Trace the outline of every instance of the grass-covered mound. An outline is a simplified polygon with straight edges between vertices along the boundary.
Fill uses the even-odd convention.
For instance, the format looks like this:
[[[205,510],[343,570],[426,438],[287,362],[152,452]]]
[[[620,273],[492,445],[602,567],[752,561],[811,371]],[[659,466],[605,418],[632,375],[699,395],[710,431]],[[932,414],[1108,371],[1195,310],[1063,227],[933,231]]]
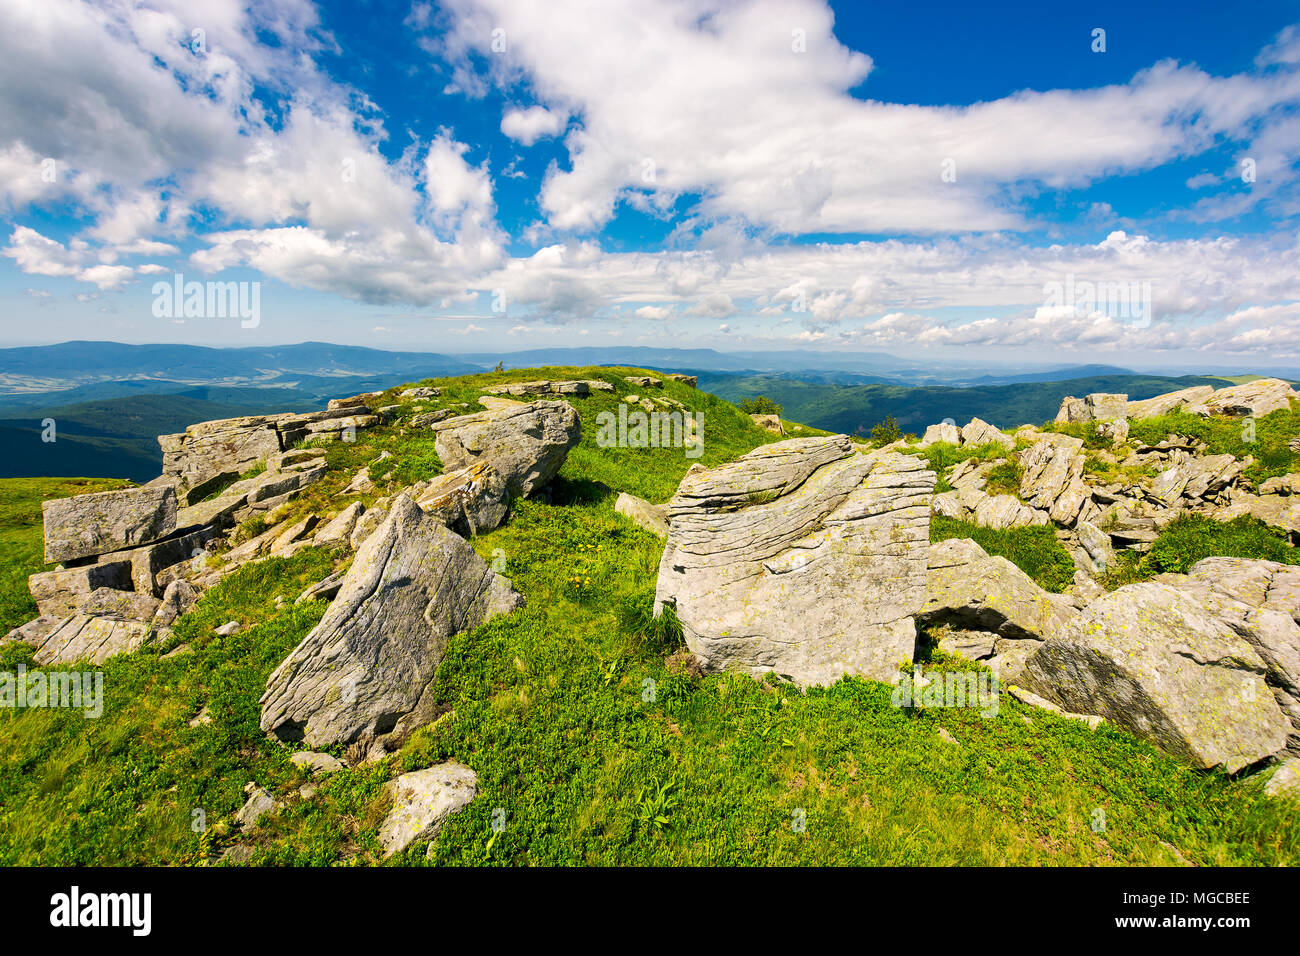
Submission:
[[[1198,514],[1185,514],[1168,523],[1146,554],[1124,551],[1118,554],[1116,563],[1108,572],[1105,583],[1110,588],[1151,578],[1162,573],[1186,573],[1198,562],[1206,557],[1221,556],[1273,561],[1289,564],[1300,564],[1300,550],[1290,545],[1286,533],[1245,514],[1230,521],[1222,522]]]
[[[525,594],[527,607],[454,639],[439,672],[440,718],[389,759],[318,780],[309,799],[287,748],[259,732],[257,703],[267,676],[323,615],[324,601],[293,606],[295,595],[330,569],[336,555],[315,549],[246,566],[212,589],[181,623],[171,644],[113,658],[104,667],[106,704],[98,720],[65,710],[0,711],[0,864],[199,863],[232,840],[229,824],[249,780],[269,788],[286,806],[255,831],[253,863],[348,865],[380,862],[376,831],[386,811],[382,783],[400,773],[454,757],[478,772],[478,796],[445,824],[430,852],[435,864],[1277,864],[1300,863],[1300,832],[1294,811],[1262,797],[1256,783],[1197,772],[1111,726],[1096,731],[1001,697],[997,714],[987,720],[975,710],[898,709],[886,684],[856,679],[804,692],[788,684],[734,675],[701,675],[691,664],[672,622],[650,616],[662,543],[612,510],[617,490],[664,501],[690,464],[680,449],[598,448],[589,416],[612,398],[575,399],[584,419],[584,438],[560,473],[551,502],[519,501],[508,524],[473,541]],[[668,394],[706,410],[704,463],[712,465],[772,439],[723,403],[683,387]],[[422,437],[387,427],[330,449],[330,457],[359,465],[388,447],[413,474],[440,468]],[[515,378],[597,377],[609,370],[567,369],[513,374]],[[465,380],[442,380],[443,403],[467,400]],[[426,848],[416,844],[392,862],[423,866]],[[0,666],[12,670],[31,653],[10,647]],[[234,618],[245,629],[220,639],[213,628]],[[930,667],[975,667],[937,655]],[[162,656],[184,643],[193,653]],[[189,725],[205,707],[209,722]]]

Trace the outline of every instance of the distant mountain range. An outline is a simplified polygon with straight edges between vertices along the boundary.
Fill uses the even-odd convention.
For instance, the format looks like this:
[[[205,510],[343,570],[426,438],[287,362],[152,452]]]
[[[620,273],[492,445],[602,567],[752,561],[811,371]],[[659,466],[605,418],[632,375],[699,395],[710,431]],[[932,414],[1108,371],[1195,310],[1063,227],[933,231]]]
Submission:
[[[783,404],[787,418],[834,431],[865,431],[891,413],[905,430],[915,431],[948,417],[963,423],[975,415],[1002,427],[1052,418],[1062,395],[1119,390],[1139,399],[1193,384],[1228,385],[1224,377],[1148,375],[1109,365],[1041,366],[937,365],[876,352],[754,351],[723,353],[716,350],[630,347],[537,349],[519,352],[457,354],[398,352],[314,342],[265,348],[217,348],[177,345],[127,345],[110,342],[69,342],[56,345],[0,349],[0,439],[9,453],[0,460],[0,477],[55,476],[153,478],[162,463],[156,435],[180,431],[195,422],[233,416],[321,408],[330,399],[428,378],[481,372],[502,363],[507,368],[602,364],[687,372],[699,375],[701,387],[731,400],[763,394]],[[57,441],[41,441],[46,419],[54,419]],[[1295,369],[1281,377],[1297,378]]]

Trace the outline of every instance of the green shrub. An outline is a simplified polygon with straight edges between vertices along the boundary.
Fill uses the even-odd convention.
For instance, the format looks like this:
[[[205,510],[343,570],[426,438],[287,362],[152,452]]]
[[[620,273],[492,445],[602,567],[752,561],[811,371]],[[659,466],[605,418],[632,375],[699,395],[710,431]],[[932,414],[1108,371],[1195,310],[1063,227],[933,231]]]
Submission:
[[[761,395],[751,399],[742,399],[737,403],[737,407],[746,414],[780,415],[782,411],[782,406],[771,399]]]
[[[1168,524],[1146,554],[1140,556],[1130,551],[1121,553],[1115,565],[1109,569],[1104,583],[1111,588],[1148,579],[1162,573],[1186,573],[1199,561],[1208,557],[1230,557],[1267,560],[1300,565],[1300,549],[1291,546],[1285,533],[1249,516],[1242,516],[1224,523],[1202,515],[1183,515]]]
[[[898,440],[901,436],[901,432],[897,422],[893,415],[888,415],[885,420],[873,426],[870,433],[872,442],[878,446],[883,446]]]

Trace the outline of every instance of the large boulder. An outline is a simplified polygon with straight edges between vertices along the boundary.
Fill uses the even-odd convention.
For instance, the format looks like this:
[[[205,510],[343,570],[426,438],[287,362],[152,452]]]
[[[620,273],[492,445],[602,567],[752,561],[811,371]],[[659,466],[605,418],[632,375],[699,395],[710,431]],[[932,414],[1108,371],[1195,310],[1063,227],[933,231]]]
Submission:
[[[950,539],[929,545],[926,602],[915,619],[921,623],[947,627],[952,633],[939,641],[945,650],[955,650],[996,669],[1002,682],[1017,680],[1026,658],[1043,642],[1060,631],[1078,613],[1066,600],[1049,594],[1007,559],[987,554],[977,543],[968,539]]]
[[[432,426],[436,434],[435,448],[445,468],[451,472],[483,461],[490,463],[504,478],[512,496],[526,496],[549,482],[559,470],[571,448],[577,444],[581,437],[580,422],[576,410],[566,402],[539,401],[492,409],[443,421]]]
[[[1250,416],[1260,417],[1277,410],[1286,410],[1290,408],[1290,401],[1298,395],[1286,381],[1273,378],[1266,378],[1217,390],[1200,404],[1190,407],[1189,411],[1204,415]]]
[[[1131,400],[1127,403],[1126,417],[1132,419],[1142,419],[1167,415],[1177,410],[1203,403],[1214,393],[1214,386],[1206,385],[1192,387],[1156,396],[1149,399],[1135,401]]]
[[[946,443],[956,445],[961,444],[961,431],[957,425],[947,422],[929,425],[920,442],[920,447],[925,447],[937,443]]]
[[[285,739],[303,739],[312,747],[372,740],[392,732],[407,717],[406,731],[431,714],[433,677],[451,638],[523,603],[507,580],[496,575],[464,540],[403,495],[394,502],[384,523],[362,544],[334,600],[320,622],[271,675],[261,701],[261,728]]]
[[[916,632],[912,617],[924,604],[930,499],[936,477],[918,458],[889,453],[862,454],[844,435],[784,441],[766,445],[714,470],[692,467],[668,504],[669,534],[659,571],[655,609],[673,604],[690,650],[710,669],[735,668],[757,675],[771,670],[803,684],[829,684],[849,673],[888,681],[897,677],[899,660],[911,660]]]
[[[1268,667],[1251,645],[1193,597],[1163,583],[1147,582],[1127,586],[1096,600],[1026,660],[1022,681],[1030,690],[1070,712],[1102,716],[1201,768],[1222,766],[1232,773],[1283,750],[1290,726],[1265,682]]]
[[[472,769],[452,761],[404,774],[388,782],[384,789],[392,801],[392,806],[380,827],[378,837],[386,858],[390,857],[417,841],[431,841],[435,839],[444,821],[470,803],[476,794],[477,775]]]
[[[177,501],[175,489],[168,484],[152,488],[135,488],[82,495],[44,501],[42,506],[44,523],[45,559],[47,563],[63,562],[139,546],[164,538],[176,528]]]
[[[1017,443],[1014,438],[1002,432],[994,426],[978,418],[974,418],[960,429],[961,445],[979,445],[991,443],[997,444],[1007,449],[1013,449]]]

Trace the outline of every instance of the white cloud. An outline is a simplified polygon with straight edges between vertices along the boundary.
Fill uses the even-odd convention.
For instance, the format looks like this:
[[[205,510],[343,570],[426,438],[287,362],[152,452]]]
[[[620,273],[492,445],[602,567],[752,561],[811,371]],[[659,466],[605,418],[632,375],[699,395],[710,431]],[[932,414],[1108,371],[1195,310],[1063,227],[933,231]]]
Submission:
[[[526,146],[531,146],[540,138],[557,136],[564,127],[565,121],[564,115],[539,106],[532,106],[526,109],[513,109],[506,112],[501,122],[500,127],[502,133]]]

